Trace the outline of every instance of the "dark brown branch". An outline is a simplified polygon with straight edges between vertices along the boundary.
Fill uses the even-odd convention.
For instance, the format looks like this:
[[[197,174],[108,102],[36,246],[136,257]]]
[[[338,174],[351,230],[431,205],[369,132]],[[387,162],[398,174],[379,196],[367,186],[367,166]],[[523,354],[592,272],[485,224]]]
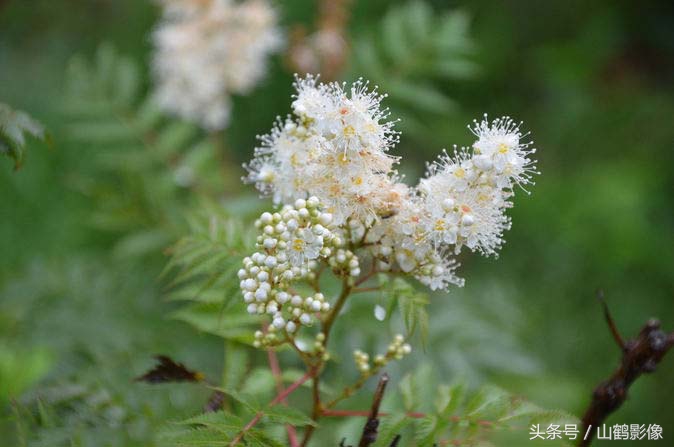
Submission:
[[[374,395],[373,401],[369,416],[363,429],[363,432],[358,447],[368,447],[376,441],[378,433],[379,421],[379,409],[389,378],[385,372],[381,377]]]
[[[621,335],[618,330],[614,320],[611,315],[607,304],[605,300],[603,291],[599,290],[597,293],[597,297],[600,302],[602,306],[605,318],[614,339],[623,352],[624,352],[626,348],[625,343]]]
[[[649,320],[643,327],[636,338],[624,342],[615,324],[601,293],[599,298],[602,303],[606,319],[613,337],[623,352],[621,363],[610,378],[602,383],[594,390],[592,400],[582,420],[583,429],[581,433],[584,438],[586,433],[590,432],[585,439],[580,439],[579,446],[583,447],[589,446],[593,439],[596,427],[602,424],[605,419],[622,405],[626,399],[629,387],[641,374],[654,372],[657,366],[664,356],[674,345],[674,332],[668,334],[660,329],[660,321],[653,319]]]

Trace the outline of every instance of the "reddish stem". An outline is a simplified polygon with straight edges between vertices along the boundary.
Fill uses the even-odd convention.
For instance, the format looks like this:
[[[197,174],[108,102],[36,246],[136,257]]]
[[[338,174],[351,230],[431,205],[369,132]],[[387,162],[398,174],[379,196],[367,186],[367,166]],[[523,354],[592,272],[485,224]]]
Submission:
[[[321,416],[344,417],[370,417],[370,410],[342,410],[324,409]],[[419,419],[427,416],[427,414],[422,412],[406,412],[407,417]],[[479,420],[474,423],[487,427],[494,425],[491,421],[483,420]],[[458,422],[463,419],[459,416],[450,416],[449,419],[453,422]],[[379,412],[376,417],[382,417],[390,415],[390,413],[384,412]]]
[[[276,388],[279,395],[283,390],[283,385],[282,374],[276,353],[271,349],[267,349],[268,356],[268,360],[270,368],[276,383]],[[289,442],[291,447],[297,447],[299,446],[295,427],[289,424],[286,424],[286,428]],[[281,405],[287,406],[287,401],[285,397],[281,401]]]
[[[308,380],[315,374],[315,371],[309,371],[300,378],[277,395],[268,405],[269,408],[285,400],[288,395],[289,395]],[[254,416],[229,444],[230,447],[234,447],[242,440],[245,433],[255,426],[260,420],[265,413],[261,411]]]

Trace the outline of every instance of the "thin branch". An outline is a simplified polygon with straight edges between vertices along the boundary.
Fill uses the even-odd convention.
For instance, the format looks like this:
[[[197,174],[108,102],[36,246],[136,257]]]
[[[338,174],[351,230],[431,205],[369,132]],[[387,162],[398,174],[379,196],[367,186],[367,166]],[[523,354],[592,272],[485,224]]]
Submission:
[[[352,288],[349,282],[349,278],[345,277],[342,281],[342,290],[334,306],[322,324],[322,331],[325,336],[323,343],[327,346],[332,327],[336,318],[341,311],[347,299],[351,292]],[[320,418],[323,408],[320,398],[320,372],[323,366],[324,362],[322,359],[311,369],[315,372],[313,377],[312,396],[313,405],[312,406],[312,419],[316,421]],[[306,427],[301,446],[305,447],[312,436],[315,429],[315,425],[310,425]]]
[[[594,437],[593,429],[603,423],[606,418],[623,404],[627,397],[629,388],[634,381],[644,373],[653,373],[665,354],[674,346],[674,332],[666,333],[660,329],[660,321],[653,319],[649,320],[643,327],[636,338],[624,342],[617,329],[606,304],[600,296],[609,328],[614,338],[623,351],[621,362],[610,378],[602,383],[594,390],[592,400],[582,419],[583,428],[582,433],[591,433],[579,441],[579,446],[585,447],[590,445]]]
[[[266,407],[271,407],[283,401],[294,391],[312,377],[313,371],[309,371],[300,378],[277,395]],[[234,447],[240,442],[241,442],[246,433],[256,425],[264,415],[264,411],[259,411],[244,427],[230,443],[228,447]]]
[[[282,374],[276,353],[271,349],[267,350],[269,366],[276,383],[277,393],[281,393],[283,390],[283,383]],[[295,427],[289,424],[286,424],[286,428],[289,442],[291,447],[298,447],[297,433]],[[285,397],[281,401],[281,405],[287,406],[287,401]]]
[[[358,288],[354,288],[352,292],[353,294],[360,293],[370,292],[382,290],[381,289],[379,286],[374,286],[372,287],[366,287]]]
[[[328,417],[368,417],[370,414],[370,410],[339,410],[327,409],[323,411],[322,415]],[[486,420],[476,420],[466,416],[461,416],[456,415],[446,418],[450,421],[456,423],[463,421],[468,421],[483,427],[493,427],[494,422]],[[404,416],[415,419],[421,419],[427,417],[429,414],[422,412],[406,412]],[[387,412],[379,412],[377,417],[386,417],[391,414]]]
[[[605,318],[614,339],[620,348],[623,352],[627,349],[624,341],[620,333],[610,312],[607,304],[605,299],[603,290],[599,290],[597,293],[597,297],[600,302],[602,306]]]
[[[389,380],[389,377],[385,372],[380,379],[374,396],[372,405],[368,419],[363,429],[363,432],[358,447],[368,447],[376,441],[378,433],[379,421],[378,415],[381,402]]]

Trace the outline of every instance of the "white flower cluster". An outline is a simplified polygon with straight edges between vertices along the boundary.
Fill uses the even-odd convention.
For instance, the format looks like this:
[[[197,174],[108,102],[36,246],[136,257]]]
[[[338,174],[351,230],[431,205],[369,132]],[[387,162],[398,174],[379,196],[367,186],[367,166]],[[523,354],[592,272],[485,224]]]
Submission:
[[[297,93],[292,105],[294,116],[279,122],[270,134],[261,138],[262,146],[257,148],[255,159],[246,167],[249,173],[245,180],[255,184],[263,192],[273,196],[275,203],[284,203],[312,195],[318,196],[335,218],[337,225],[351,219],[370,221],[396,206],[400,193],[395,184],[395,172],[392,167],[398,160],[387,153],[397,140],[397,135],[392,129],[393,123],[386,120],[388,112],[379,108],[383,96],[374,91],[367,91],[368,83],[361,80],[355,82],[348,90],[343,83],[317,84],[316,78],[310,76],[295,82]]]
[[[495,255],[503,242],[503,232],[511,226],[507,213],[516,186],[525,187],[536,172],[531,156],[535,151],[515,122],[506,116],[490,121],[486,117],[469,128],[477,138],[471,148],[455,149],[451,156],[446,153],[429,166],[425,176],[414,189],[400,183],[394,167],[398,160],[387,153],[398,139],[386,111],[379,106],[384,96],[367,89],[368,83],[359,79],[348,90],[344,84],[318,84],[315,76],[295,81],[297,93],[292,104],[294,115],[276,126],[270,135],[262,138],[263,145],[256,149],[255,158],[246,167],[249,173],[245,180],[255,184],[261,192],[273,196],[275,203],[291,203],[298,198],[317,195],[334,217],[334,223],[344,234],[352,250],[361,250],[369,255],[377,271],[408,273],[433,290],[446,288],[451,284],[462,286],[463,281],[454,274],[458,264],[453,257],[465,246],[484,255]],[[347,259],[354,254],[343,249],[329,262],[348,262],[351,276],[358,276],[361,268]]]
[[[157,82],[155,97],[163,108],[186,119],[197,122],[209,129],[222,129],[228,124],[230,112],[230,94],[247,94],[266,72],[266,60],[270,53],[276,52],[282,44],[281,34],[276,25],[278,15],[266,0],[246,0],[242,2],[231,0],[159,0],[164,8],[163,18],[153,35],[155,50],[153,69]]]
[[[343,239],[333,232],[332,215],[321,210],[321,204],[317,198],[312,197],[307,200],[298,199],[294,206],[286,205],[277,213],[264,212],[254,224],[261,232],[257,239],[257,251],[243,260],[243,268],[239,270],[238,275],[244,300],[249,314],[268,314],[273,318],[268,334],[260,335],[260,343],[272,341],[275,337],[274,332],[284,330],[288,333],[294,333],[300,325],[311,325],[315,315],[329,311],[330,305],[320,291],[304,297],[292,291],[291,284],[308,278],[317,267],[317,260],[330,258],[335,251],[339,254]]]

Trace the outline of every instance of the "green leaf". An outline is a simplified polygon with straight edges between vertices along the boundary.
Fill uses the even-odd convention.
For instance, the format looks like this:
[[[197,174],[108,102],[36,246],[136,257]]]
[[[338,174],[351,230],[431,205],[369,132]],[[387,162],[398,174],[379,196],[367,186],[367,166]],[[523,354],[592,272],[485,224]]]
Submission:
[[[204,413],[190,418],[180,422],[177,424],[184,425],[198,425],[226,433],[237,433],[244,427],[245,423],[240,417],[230,413],[222,411]]]
[[[454,110],[457,106],[446,90],[454,80],[472,78],[478,73],[477,65],[472,59],[474,46],[469,36],[469,18],[467,14],[459,10],[437,14],[427,2],[418,0],[390,7],[381,19],[380,24],[354,39],[352,63],[350,68],[351,78],[363,76],[388,93],[387,102],[392,111],[396,111],[395,117],[401,117],[401,127],[408,133],[424,136],[428,134],[427,126],[423,125]]]
[[[429,325],[429,316],[426,308],[429,303],[428,297],[425,293],[419,292],[411,285],[401,278],[396,278],[386,285],[384,292],[398,303],[399,308],[408,336],[412,336],[418,328],[421,338],[422,344],[426,343]]]
[[[407,374],[402,379],[399,384],[399,388],[403,398],[404,406],[407,411],[415,410],[419,402],[418,400],[419,396],[417,387],[415,383],[415,379],[413,374]]]
[[[266,418],[273,422],[292,425],[297,427],[309,425],[316,426],[316,422],[300,411],[294,408],[281,405],[274,405],[276,406],[266,408],[263,411]]]
[[[413,423],[413,419],[404,413],[395,413],[381,419],[379,430],[379,434],[373,447],[389,447],[396,435],[400,434],[405,428]]]
[[[24,112],[12,109],[9,105],[0,103],[0,152],[13,159],[15,170],[19,169],[22,166],[26,144],[27,135],[43,141],[47,139],[43,126]]]
[[[442,428],[436,415],[428,415],[420,419],[415,422],[415,439],[420,447],[430,447],[433,445],[436,438],[436,433]]]
[[[212,334],[228,340],[232,340],[247,344],[252,344],[253,338],[254,327],[259,327],[261,321],[261,317],[256,315],[250,315],[243,309],[237,312],[228,311],[227,313],[222,313],[220,305],[204,304],[196,304],[181,309],[171,314],[172,318],[186,322],[200,331]]]

